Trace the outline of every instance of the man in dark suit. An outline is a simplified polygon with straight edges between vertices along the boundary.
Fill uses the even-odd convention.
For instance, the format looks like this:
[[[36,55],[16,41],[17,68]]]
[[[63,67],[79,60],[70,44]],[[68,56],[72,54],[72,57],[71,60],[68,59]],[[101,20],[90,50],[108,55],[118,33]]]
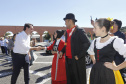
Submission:
[[[125,35],[120,31],[121,25],[122,27],[122,22],[120,20],[114,19],[113,22],[114,20],[113,31],[112,29],[113,36],[119,36],[117,37],[122,38],[125,42]],[[118,51],[115,56],[115,61],[116,65],[118,65],[122,63],[125,59],[123,56],[119,55]]]
[[[86,71],[85,56],[86,52],[90,45],[89,39],[87,37],[83,29],[78,28],[75,24],[75,22],[77,22],[77,20],[75,18],[74,14],[70,13],[68,13],[64,19],[66,27],[67,27],[65,42],[66,42],[65,45],[65,46],[62,51],[61,53],[60,51],[60,57],[62,57],[62,54],[65,53],[66,57],[66,68],[67,80],[67,84],[86,84],[87,80],[86,79]]]
[[[113,19],[114,23],[112,31],[112,34],[113,32],[112,36],[118,36],[118,37],[123,39],[125,43],[125,35],[120,31],[121,25],[122,27],[122,22],[119,20],[115,19],[114,20]],[[124,62],[125,58],[117,52],[116,53],[114,60],[116,64],[117,65],[122,64],[120,63]],[[124,69],[122,69],[120,71],[122,75],[124,73]],[[122,76],[125,83],[126,83],[126,82],[123,76]]]

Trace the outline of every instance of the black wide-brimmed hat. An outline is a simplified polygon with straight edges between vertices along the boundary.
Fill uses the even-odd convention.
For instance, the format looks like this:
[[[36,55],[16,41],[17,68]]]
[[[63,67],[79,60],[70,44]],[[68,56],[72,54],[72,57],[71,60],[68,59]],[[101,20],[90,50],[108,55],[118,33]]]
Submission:
[[[63,20],[70,19],[74,20],[76,22],[78,21],[75,19],[75,15],[72,13],[68,13],[64,19],[63,17]]]

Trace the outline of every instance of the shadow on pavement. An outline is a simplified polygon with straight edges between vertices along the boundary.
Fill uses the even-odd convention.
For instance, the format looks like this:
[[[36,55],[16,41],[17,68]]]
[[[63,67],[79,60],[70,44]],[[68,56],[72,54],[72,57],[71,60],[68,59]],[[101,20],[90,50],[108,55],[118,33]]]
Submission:
[[[44,56],[49,56],[53,54],[41,53],[37,54],[39,53],[35,54],[37,55],[41,56],[39,55]]]
[[[48,78],[51,77],[51,72],[47,73],[47,74],[43,76],[38,78],[35,83],[38,83],[43,81],[43,80]],[[44,71],[49,69],[53,66],[51,65],[49,66],[48,66],[35,70],[34,69],[34,74],[36,71],[36,73],[40,71]]]
[[[48,73],[47,74],[43,76],[38,78],[35,83],[38,83],[43,81],[43,80],[48,78],[51,77],[51,73],[52,72]]]
[[[11,67],[12,66],[12,62],[10,61],[9,63],[7,60],[3,60],[3,62],[2,60],[0,66],[7,67]]]
[[[7,76],[12,75],[12,69],[8,69],[0,71],[0,78],[6,77]]]
[[[53,66],[51,65],[49,66],[47,66],[33,71],[36,71],[34,72],[44,71],[49,69]]]

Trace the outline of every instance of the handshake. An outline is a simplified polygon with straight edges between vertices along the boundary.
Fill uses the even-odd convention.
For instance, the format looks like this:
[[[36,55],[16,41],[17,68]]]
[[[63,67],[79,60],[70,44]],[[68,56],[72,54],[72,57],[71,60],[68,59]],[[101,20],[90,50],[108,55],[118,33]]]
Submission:
[[[45,47],[39,46],[37,47],[31,47],[30,50],[34,50],[38,51],[44,49],[45,49]]]

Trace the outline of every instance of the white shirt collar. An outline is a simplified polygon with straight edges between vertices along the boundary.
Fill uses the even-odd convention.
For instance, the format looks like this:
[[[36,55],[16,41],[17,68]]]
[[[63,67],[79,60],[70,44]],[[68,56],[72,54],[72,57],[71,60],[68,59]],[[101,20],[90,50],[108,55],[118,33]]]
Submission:
[[[71,36],[75,28],[75,26],[69,34],[69,36]]]
[[[61,38],[57,40],[56,45],[59,45],[59,43],[61,39]]]
[[[30,35],[27,35],[25,31],[22,31],[23,35],[27,37]]]

